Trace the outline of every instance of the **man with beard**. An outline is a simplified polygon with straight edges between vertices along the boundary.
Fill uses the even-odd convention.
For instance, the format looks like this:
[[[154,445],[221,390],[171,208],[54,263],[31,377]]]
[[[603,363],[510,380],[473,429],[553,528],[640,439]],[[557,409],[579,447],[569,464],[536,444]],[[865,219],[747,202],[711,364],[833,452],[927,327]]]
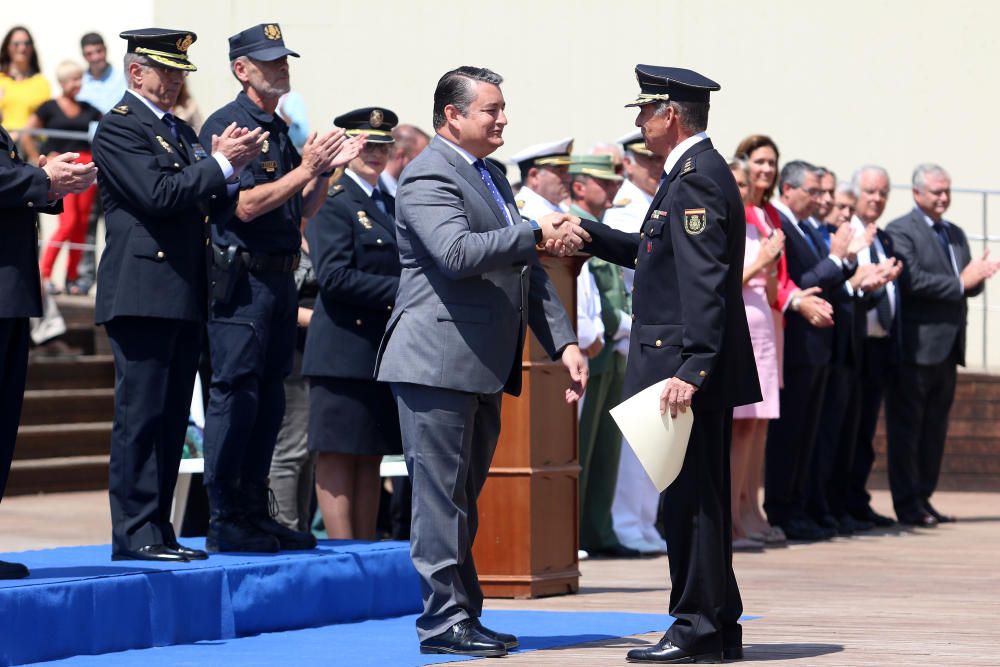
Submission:
[[[212,373],[204,437],[205,483],[209,498],[210,520],[206,541],[208,551],[274,552],[280,549],[312,549],[317,542],[311,533],[291,530],[272,519],[267,501],[270,464],[285,408],[283,380],[291,371],[296,338],[297,300],[294,273],[299,261],[301,218],[314,216],[326,198],[326,176],[355,157],[365,141],[361,137],[347,140],[343,130],[332,130],[320,137],[309,136],[300,157],[289,136],[287,124],[275,113],[280,97],[289,91],[288,56],[299,56],[285,47],[280,27],[274,23],[257,25],[229,38],[230,69],[243,88],[236,99],[209,116],[201,132],[203,144],[232,122],[268,132],[258,157],[228,189],[240,196],[232,214],[212,220],[211,299],[208,326]]]

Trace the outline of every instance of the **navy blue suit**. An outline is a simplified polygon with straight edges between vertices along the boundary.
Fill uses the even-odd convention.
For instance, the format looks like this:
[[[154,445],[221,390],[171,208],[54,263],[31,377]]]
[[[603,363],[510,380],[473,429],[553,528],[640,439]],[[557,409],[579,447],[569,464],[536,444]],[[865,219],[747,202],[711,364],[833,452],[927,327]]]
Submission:
[[[13,139],[0,127],[0,407],[0,499],[3,494],[13,454],[25,387],[29,339],[28,318],[40,316],[42,312],[38,259],[37,211],[57,213],[61,210],[61,203],[52,204],[47,201],[49,187],[45,172],[22,161]]]
[[[781,417],[771,422],[768,432],[765,469],[765,510],[771,523],[779,526],[804,517],[806,499],[806,485],[809,477],[810,463],[825,393],[829,365],[833,357],[834,333],[832,329],[818,329],[790,308],[786,313],[784,356],[784,384],[780,392]],[[786,238],[785,248],[789,278],[802,289],[818,286],[822,288],[822,298],[833,302],[852,270],[829,259],[823,238],[807,221],[797,224],[780,212],[782,228]]]
[[[611,262],[636,268],[633,296],[634,319],[623,396],[630,396],[661,380],[676,377],[699,388],[692,400],[694,423],[685,460],[678,477],[664,492],[664,523],[670,551],[669,565],[671,578],[670,613],[677,619],[666,633],[672,643],[691,653],[712,652],[742,641],[738,621],[743,606],[732,568],[729,456],[733,407],[762,400],[742,297],[742,262],[745,240],[745,213],[736,184],[726,162],[707,138],[691,146],[678,160],[656,193],[639,234],[626,234],[589,220],[581,223],[594,239],[584,250]]]
[[[106,326],[115,360],[116,383],[109,483],[113,529],[113,552],[132,551],[145,546],[177,542],[168,517],[183,444],[206,310],[205,256],[209,220],[228,206],[223,169],[208,156],[191,127],[177,120],[178,138],[138,97],[127,92],[120,104],[103,118],[94,139],[93,149],[106,219],[106,245],[98,271],[95,321]]]
[[[207,326],[212,364],[212,374],[204,441],[206,462],[205,479],[214,512],[224,497],[256,515],[266,515],[267,486],[270,464],[285,408],[284,378],[291,373],[296,339],[297,296],[291,263],[281,268],[263,267],[241,271],[228,301],[213,297]],[[266,113],[243,92],[208,118],[201,131],[202,141],[210,141],[212,135],[219,135],[231,123],[252,129],[259,127],[270,133],[266,148],[241,174],[240,188],[244,190],[274,182],[298,167],[301,160],[288,135],[288,127],[280,117]],[[253,258],[292,258],[298,255],[301,238],[302,197],[298,192],[282,204],[247,223],[234,214],[213,219],[212,241],[221,248],[233,247]]]

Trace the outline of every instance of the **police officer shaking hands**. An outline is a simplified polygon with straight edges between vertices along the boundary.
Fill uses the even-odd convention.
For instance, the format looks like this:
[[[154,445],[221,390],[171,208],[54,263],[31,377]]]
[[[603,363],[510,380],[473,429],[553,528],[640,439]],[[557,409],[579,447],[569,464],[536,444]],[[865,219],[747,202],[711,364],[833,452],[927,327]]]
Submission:
[[[230,69],[243,88],[235,99],[211,115],[202,128],[202,143],[234,122],[268,134],[259,154],[230,189],[230,198],[240,193],[231,214],[212,219],[211,294],[208,333],[213,368],[205,430],[205,481],[210,503],[210,521],[206,543],[208,551],[276,552],[280,549],[312,549],[317,542],[310,533],[291,530],[274,521],[268,509],[268,478],[271,459],[284,411],[283,379],[291,372],[296,336],[297,299],[293,273],[299,261],[300,221],[315,214],[325,200],[328,174],[357,156],[366,139],[362,136],[347,139],[342,128],[308,138],[300,157],[289,137],[287,125],[275,112],[280,97],[290,91],[288,57],[299,55],[285,47],[281,29],[275,22],[249,28],[229,38]]]

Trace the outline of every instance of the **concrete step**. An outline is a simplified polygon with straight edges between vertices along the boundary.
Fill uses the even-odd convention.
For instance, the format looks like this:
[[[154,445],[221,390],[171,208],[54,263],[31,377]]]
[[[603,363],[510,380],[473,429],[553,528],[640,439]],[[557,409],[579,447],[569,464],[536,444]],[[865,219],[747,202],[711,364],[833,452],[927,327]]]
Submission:
[[[42,459],[15,460],[12,464],[5,495],[14,495],[107,489],[109,455],[89,455]],[[67,520],[67,517],[60,517],[56,520]]]
[[[70,423],[105,422],[112,418],[114,403],[114,388],[91,388],[89,389],[46,389],[30,390],[25,392],[20,425],[65,424]]]
[[[60,458],[78,456],[107,455],[109,451],[112,426],[112,421],[100,422],[28,425],[19,427],[14,455],[15,460],[44,459]]]
[[[82,389],[97,388],[113,388],[115,379],[113,359],[112,355],[87,355],[78,357],[42,357],[33,359],[29,362],[26,390]]]

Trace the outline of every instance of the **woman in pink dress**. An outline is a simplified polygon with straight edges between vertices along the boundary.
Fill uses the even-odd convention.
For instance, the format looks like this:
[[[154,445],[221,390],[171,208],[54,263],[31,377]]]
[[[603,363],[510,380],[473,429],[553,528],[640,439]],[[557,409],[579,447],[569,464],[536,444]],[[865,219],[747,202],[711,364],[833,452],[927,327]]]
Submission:
[[[776,267],[784,246],[784,236],[779,228],[764,236],[755,224],[746,224],[746,236],[743,277],[743,297],[763,400],[757,403],[735,408],[731,452],[731,498],[733,522],[733,547],[737,550],[762,550],[766,542],[775,543],[780,541],[780,535],[748,529],[747,524],[747,500],[752,496],[755,506],[757,488],[748,485],[756,476],[752,473],[754,448],[760,432],[766,434],[768,420],[779,417],[779,392],[780,388],[776,326],[771,304],[777,301],[778,285]],[[740,158],[733,158],[729,164],[745,202],[750,193],[751,181],[746,162]]]

